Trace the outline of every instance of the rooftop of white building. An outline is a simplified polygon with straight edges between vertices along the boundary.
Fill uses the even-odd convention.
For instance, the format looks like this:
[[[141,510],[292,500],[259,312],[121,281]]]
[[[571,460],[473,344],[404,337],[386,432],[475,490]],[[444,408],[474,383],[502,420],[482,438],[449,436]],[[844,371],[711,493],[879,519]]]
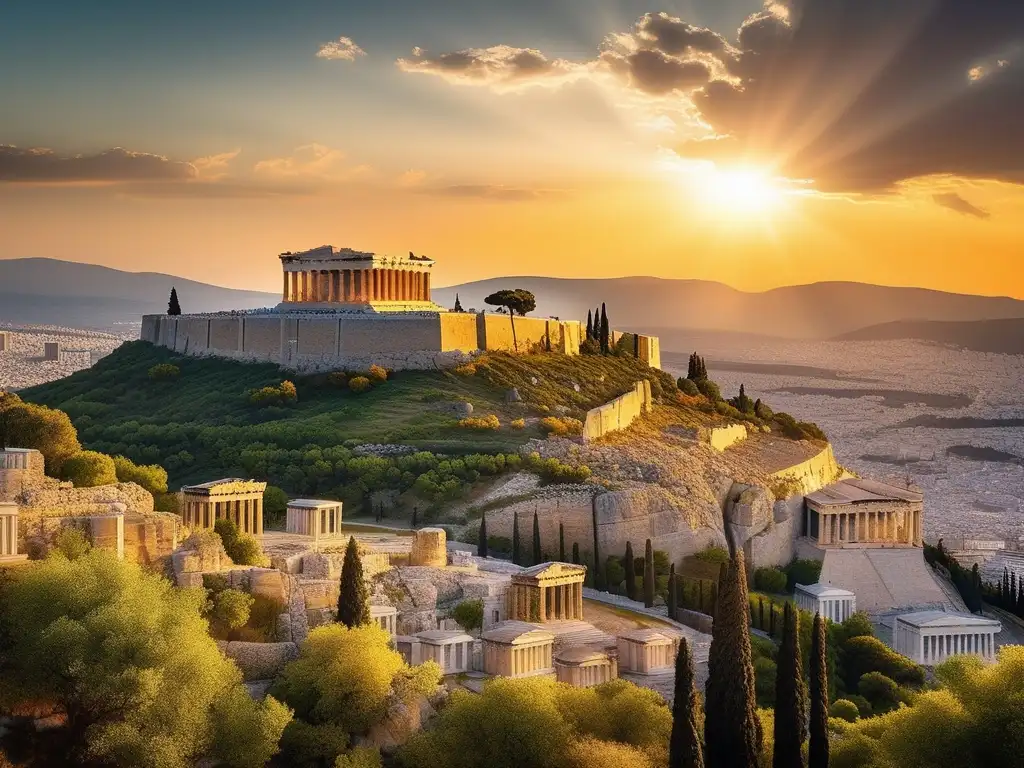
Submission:
[[[806,500],[820,506],[829,506],[844,505],[868,502],[900,501],[911,502],[923,502],[923,493],[919,490],[911,488],[904,488],[875,480],[860,478],[846,478],[805,496]]]
[[[919,628],[941,628],[945,627],[956,628],[968,627],[985,628],[996,628],[996,632],[1001,630],[1001,623],[997,620],[971,614],[931,610],[933,611],[923,611],[897,616],[896,621]]]
[[[841,598],[854,597],[856,593],[825,583],[817,583],[809,585],[796,584],[795,589],[818,598]]]

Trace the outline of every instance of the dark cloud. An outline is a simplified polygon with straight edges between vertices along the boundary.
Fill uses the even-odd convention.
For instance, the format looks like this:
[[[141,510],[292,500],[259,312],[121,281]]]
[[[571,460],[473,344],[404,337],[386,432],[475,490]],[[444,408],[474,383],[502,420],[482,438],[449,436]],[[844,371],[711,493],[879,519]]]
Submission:
[[[1007,0],[790,0],[767,3],[766,10],[749,18],[738,33],[739,55],[725,63],[738,82],[715,81],[694,95],[694,103],[716,134],[729,136],[727,141],[686,145],[681,154],[701,156],[722,155],[776,162],[779,171],[793,178],[812,179],[821,190],[882,191],[905,179],[940,174],[1024,183],[1024,1]]]
[[[954,211],[971,216],[983,219],[988,219],[991,215],[989,212],[974,205],[956,193],[941,193],[933,195],[933,201],[942,206]]]
[[[723,36],[707,28],[694,26],[664,12],[645,14],[636,24],[633,36],[639,45],[672,56],[680,56],[697,52],[719,55],[724,54],[730,50],[729,44]]]
[[[646,93],[658,95],[677,91],[687,91],[705,85],[711,77],[709,64],[698,60],[684,60],[659,51],[643,49],[622,58],[623,71],[632,86]]]
[[[197,176],[196,168],[190,163],[172,161],[162,156],[116,148],[92,155],[60,155],[49,149],[37,148],[21,148],[0,144],[0,181],[15,182],[107,182],[172,180],[187,180]]]
[[[537,50],[500,45],[487,48],[467,49],[428,57],[421,49],[415,49],[413,57],[399,59],[397,63],[400,69],[407,72],[437,75],[455,84],[480,85],[511,88],[533,85],[559,85],[583,73],[584,66],[560,59],[550,59]]]

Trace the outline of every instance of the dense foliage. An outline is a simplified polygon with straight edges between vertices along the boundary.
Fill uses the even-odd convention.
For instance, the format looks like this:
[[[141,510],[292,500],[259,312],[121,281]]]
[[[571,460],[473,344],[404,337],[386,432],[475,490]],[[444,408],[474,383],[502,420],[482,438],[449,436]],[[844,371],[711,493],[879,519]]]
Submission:
[[[68,415],[58,410],[24,401],[17,394],[0,391],[0,446],[37,449],[44,455],[47,472],[52,475],[58,474],[64,461],[81,450],[77,434]]]
[[[114,460],[109,456],[93,451],[81,451],[70,456],[63,461],[61,468],[61,477],[66,480],[71,481],[76,487],[85,488],[114,484],[118,481]]]

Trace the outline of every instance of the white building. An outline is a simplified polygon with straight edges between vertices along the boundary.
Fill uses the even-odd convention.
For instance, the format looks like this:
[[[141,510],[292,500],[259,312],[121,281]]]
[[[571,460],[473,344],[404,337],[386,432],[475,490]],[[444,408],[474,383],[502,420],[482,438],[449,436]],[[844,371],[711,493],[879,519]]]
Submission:
[[[416,665],[429,661],[435,661],[441,668],[444,675],[458,674],[469,671],[472,664],[473,638],[463,632],[455,630],[427,630],[411,636],[400,636],[396,638],[396,645],[399,651],[411,665]]]
[[[389,634],[392,639],[396,637],[397,609],[391,606],[370,605],[370,609],[371,621]]]
[[[1000,621],[970,614],[946,612],[933,610],[906,614],[896,617],[893,630],[893,644],[896,650],[919,664],[930,666],[936,665],[955,655],[975,655],[986,661],[994,661],[996,650],[995,635],[1001,631]]]
[[[342,503],[338,501],[309,499],[295,499],[288,502],[286,516],[286,529],[288,533],[311,537],[315,544],[322,539],[336,539],[342,536],[341,528],[342,522]]]
[[[798,608],[814,613],[818,613],[824,618],[840,624],[851,616],[856,610],[856,597],[854,593],[828,584],[817,583],[810,585],[795,585],[795,601]]]

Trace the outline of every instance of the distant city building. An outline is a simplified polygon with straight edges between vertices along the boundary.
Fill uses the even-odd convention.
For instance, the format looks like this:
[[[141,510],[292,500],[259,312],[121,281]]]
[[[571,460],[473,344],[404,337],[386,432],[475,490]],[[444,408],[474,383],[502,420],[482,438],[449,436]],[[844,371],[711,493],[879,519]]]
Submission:
[[[955,655],[975,655],[986,661],[994,661],[996,651],[995,635],[1003,629],[999,621],[969,614],[935,611],[923,611],[897,616],[894,623],[893,640],[895,650],[921,665],[934,666]]]

